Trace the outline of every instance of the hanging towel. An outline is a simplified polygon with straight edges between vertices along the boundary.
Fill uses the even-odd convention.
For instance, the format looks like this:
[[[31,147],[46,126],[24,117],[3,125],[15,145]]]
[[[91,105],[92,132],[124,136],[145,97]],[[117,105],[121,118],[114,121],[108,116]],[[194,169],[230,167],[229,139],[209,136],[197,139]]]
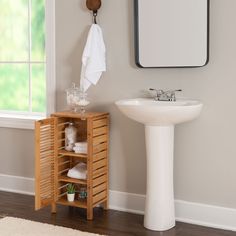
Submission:
[[[82,66],[80,84],[80,88],[84,91],[86,91],[90,86],[92,84],[96,85],[101,76],[103,71],[106,71],[106,64],[105,51],[106,51],[102,33],[100,26],[96,24],[92,24],[91,28],[90,29],[85,47],[83,52],[82,61]]]
[[[87,165],[85,163],[81,162],[76,165],[76,166],[69,170],[67,176],[71,178],[82,179],[86,179],[87,177]]]

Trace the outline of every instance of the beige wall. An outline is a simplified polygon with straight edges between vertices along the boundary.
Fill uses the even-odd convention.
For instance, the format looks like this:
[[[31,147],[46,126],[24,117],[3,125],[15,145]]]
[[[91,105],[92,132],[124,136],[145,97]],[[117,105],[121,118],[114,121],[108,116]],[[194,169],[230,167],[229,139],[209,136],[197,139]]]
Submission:
[[[107,71],[97,86],[90,89],[89,93],[92,103],[91,109],[111,112],[110,173],[110,189],[120,191],[143,194],[145,193],[145,155],[144,132],[143,126],[130,120],[122,115],[114,105],[114,101],[123,98],[142,96],[142,90],[152,87],[167,89],[183,88],[183,96],[197,98],[203,101],[204,109],[199,119],[190,123],[177,126],[175,130],[175,198],[185,200],[236,208],[236,123],[236,37],[236,13],[236,0],[217,0],[211,1],[210,54],[210,62],[206,67],[193,69],[139,69],[134,65],[133,24],[133,0],[104,0],[102,8],[99,12],[99,22],[103,30],[107,49]],[[91,18],[90,14],[85,7],[85,0],[56,0],[57,80],[57,110],[66,108],[64,90],[70,86],[72,81],[78,83],[81,65],[81,56]],[[33,177],[33,131],[1,129],[0,138],[1,161],[0,173]]]
[[[13,175],[17,176],[32,177],[34,174],[34,139],[33,133],[31,130],[11,129],[4,128],[0,128],[0,148],[1,152],[0,157],[0,174]]]

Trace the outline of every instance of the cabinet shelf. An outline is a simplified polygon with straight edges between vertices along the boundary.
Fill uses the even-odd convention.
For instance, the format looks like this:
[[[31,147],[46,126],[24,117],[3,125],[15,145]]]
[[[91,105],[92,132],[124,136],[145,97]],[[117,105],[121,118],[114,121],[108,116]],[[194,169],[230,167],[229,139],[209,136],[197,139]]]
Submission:
[[[61,150],[57,153],[60,155],[71,157],[76,157],[80,158],[87,159],[87,154],[83,154],[79,153],[71,152],[65,150]]]
[[[87,201],[85,200],[76,200],[72,202],[67,201],[66,196],[64,196],[60,198],[57,202],[59,204],[68,206],[72,206],[76,207],[85,208],[86,210],[87,206]]]
[[[59,175],[58,180],[62,182],[72,183],[84,185],[87,185],[87,180],[84,180],[72,178],[62,175],[64,176],[60,176]]]

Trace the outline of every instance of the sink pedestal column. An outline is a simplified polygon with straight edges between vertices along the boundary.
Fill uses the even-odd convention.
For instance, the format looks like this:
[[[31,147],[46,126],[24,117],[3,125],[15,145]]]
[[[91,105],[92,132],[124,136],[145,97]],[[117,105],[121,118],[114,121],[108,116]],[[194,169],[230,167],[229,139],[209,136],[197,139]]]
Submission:
[[[147,154],[147,188],[145,209],[144,226],[149,229],[158,231],[162,231],[167,230],[175,226],[174,194],[173,189],[173,160],[174,138],[174,125],[166,126],[150,126],[146,125],[145,128],[146,150]]]

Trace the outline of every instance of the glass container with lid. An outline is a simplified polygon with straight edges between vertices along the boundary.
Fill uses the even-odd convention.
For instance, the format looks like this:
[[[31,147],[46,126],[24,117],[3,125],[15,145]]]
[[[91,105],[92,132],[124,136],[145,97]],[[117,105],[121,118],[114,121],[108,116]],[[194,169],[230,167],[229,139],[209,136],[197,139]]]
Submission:
[[[71,88],[70,88],[66,90],[67,96],[67,104],[71,111],[76,112],[77,110],[79,100],[80,92],[79,88],[73,83]]]
[[[81,119],[83,119],[84,118],[85,108],[90,103],[88,99],[87,93],[83,91],[80,91],[79,96],[78,104],[77,102],[81,115]]]

